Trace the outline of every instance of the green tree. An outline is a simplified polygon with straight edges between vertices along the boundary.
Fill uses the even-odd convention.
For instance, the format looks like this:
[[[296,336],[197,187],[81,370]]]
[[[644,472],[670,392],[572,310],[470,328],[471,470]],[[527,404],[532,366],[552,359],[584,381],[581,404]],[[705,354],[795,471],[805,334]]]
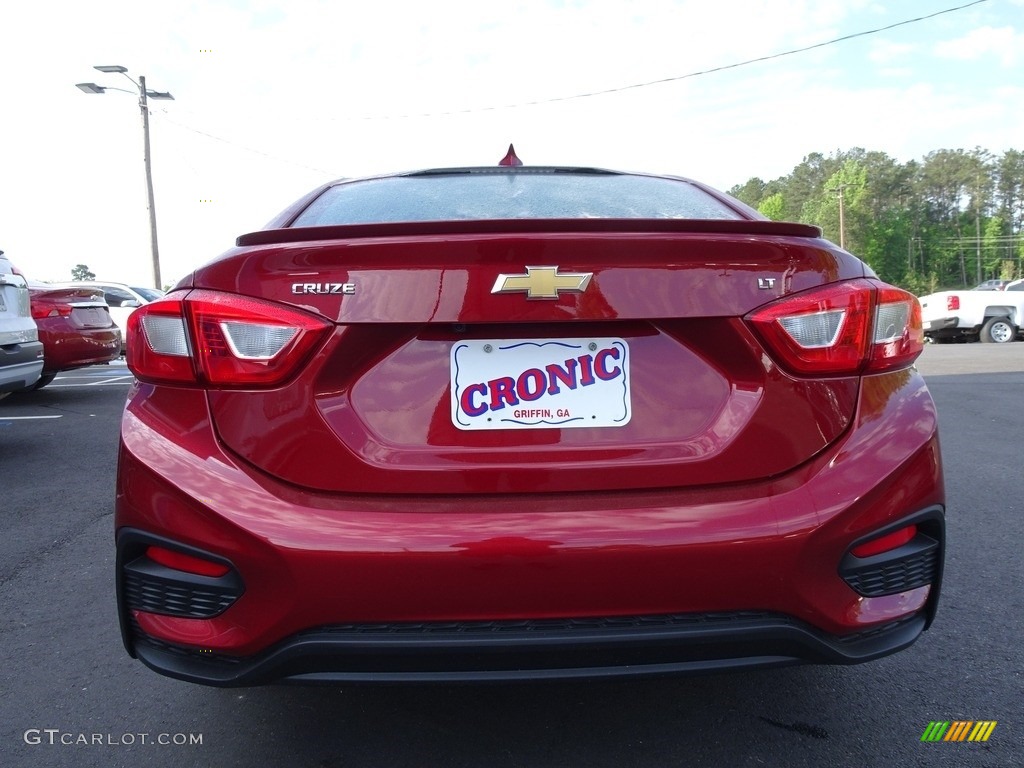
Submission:
[[[780,221],[785,219],[785,204],[782,193],[777,192],[765,198],[758,204],[757,208],[760,213],[770,219],[776,221]]]
[[[729,192],[771,219],[796,221],[821,226],[825,236],[864,259],[884,279],[921,295],[939,289],[974,285],[978,278],[1024,276],[1024,152],[1011,149],[997,156],[982,148],[935,150],[921,159],[900,164],[884,153],[856,147],[827,155],[812,151],[788,175],[767,182],[755,177]],[[839,191],[843,196],[843,229],[839,229]]]
[[[1024,152],[1011,149],[1005,152],[998,162],[997,181],[997,191],[1000,211],[1007,225],[1004,235],[1020,235],[1024,229]]]
[[[766,183],[758,177],[753,177],[742,185],[737,185],[729,190],[729,194],[748,205],[754,208],[758,208],[765,196]]]
[[[92,281],[96,279],[95,274],[84,264],[77,264],[72,270],[72,280],[77,281]]]

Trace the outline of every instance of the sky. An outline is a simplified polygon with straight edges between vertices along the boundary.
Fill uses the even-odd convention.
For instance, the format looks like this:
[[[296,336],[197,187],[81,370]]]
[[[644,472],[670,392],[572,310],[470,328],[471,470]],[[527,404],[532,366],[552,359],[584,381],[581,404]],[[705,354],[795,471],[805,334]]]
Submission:
[[[143,132],[136,85],[124,75],[99,73],[94,65],[120,65],[175,100],[150,101],[150,126],[162,283],[172,285],[319,184],[333,179],[431,167],[495,165],[512,141],[526,165],[582,165],[687,176],[726,190],[755,176],[768,180],[786,175],[808,155],[864,147],[907,163],[937,149],[1024,149],[1024,0],[990,0],[876,33],[863,33],[962,6],[972,0],[633,0],[354,2],[347,0],[107,0],[102,3],[0,2],[0,247],[29,278],[46,281],[70,280],[73,266],[85,263],[100,279],[146,285],[153,283],[143,156]],[[89,96],[74,86],[83,81],[125,90]]]

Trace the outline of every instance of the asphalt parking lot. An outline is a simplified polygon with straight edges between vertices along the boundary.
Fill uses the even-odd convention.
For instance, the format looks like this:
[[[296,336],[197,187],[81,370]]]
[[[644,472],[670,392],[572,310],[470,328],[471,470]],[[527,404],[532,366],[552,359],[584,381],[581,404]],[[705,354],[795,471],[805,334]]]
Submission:
[[[942,600],[935,626],[910,649],[879,661],[854,667],[802,667],[681,679],[468,686],[210,689],[162,678],[128,657],[121,646],[114,605],[112,505],[119,414],[132,377],[121,363],[66,374],[41,391],[0,401],[0,666],[0,766],[320,766],[854,766],[899,765],[1024,766],[1024,644],[1021,639],[1024,578],[1019,542],[1024,541],[1024,407],[1024,344],[929,346],[919,362],[940,411],[948,500],[949,549]],[[988,742],[921,742],[930,721],[997,721]]]

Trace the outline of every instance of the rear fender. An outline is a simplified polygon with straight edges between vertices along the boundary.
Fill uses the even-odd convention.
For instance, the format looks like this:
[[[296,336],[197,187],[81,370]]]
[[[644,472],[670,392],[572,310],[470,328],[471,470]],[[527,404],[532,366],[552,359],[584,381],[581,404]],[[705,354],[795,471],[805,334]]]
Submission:
[[[985,308],[984,315],[985,318],[998,317],[1006,317],[1015,325],[1019,327],[1020,323],[1018,315],[1017,308],[1010,306],[989,306]]]

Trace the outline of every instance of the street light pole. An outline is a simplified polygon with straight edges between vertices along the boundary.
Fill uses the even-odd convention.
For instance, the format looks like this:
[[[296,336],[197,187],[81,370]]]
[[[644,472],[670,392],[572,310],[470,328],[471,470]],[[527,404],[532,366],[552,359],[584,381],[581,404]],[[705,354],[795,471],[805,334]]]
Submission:
[[[144,160],[147,191],[147,202],[149,217],[153,278],[155,288],[162,289],[154,195],[152,175],[148,98],[165,99],[173,100],[173,96],[168,92],[160,92],[146,89],[145,76],[140,76],[138,82],[131,78],[126,68],[119,65],[94,66],[100,72],[122,74],[132,82],[138,90],[144,137]],[[124,89],[107,86],[101,86],[94,83],[80,83],[76,86],[85,93],[94,94],[101,94],[108,90],[115,90],[130,93]]]
[[[144,158],[148,203],[153,277],[156,289],[163,289],[160,268],[154,193],[152,177],[148,103],[145,82],[145,77],[140,75],[139,79],[140,107],[142,115],[144,138]]]
[[[846,183],[842,183],[837,185],[835,189],[838,193],[839,221],[840,248],[845,249],[845,229],[844,190],[853,185]]]

